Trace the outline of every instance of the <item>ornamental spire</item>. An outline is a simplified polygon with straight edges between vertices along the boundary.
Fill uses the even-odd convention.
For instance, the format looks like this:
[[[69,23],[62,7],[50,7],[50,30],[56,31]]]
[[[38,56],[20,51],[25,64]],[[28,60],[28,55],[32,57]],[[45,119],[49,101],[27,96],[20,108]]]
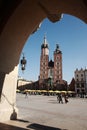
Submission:
[[[54,52],[55,53],[61,53],[59,46],[59,44],[56,44],[56,48]]]
[[[59,50],[59,44],[56,44],[56,50]]]
[[[46,38],[46,35],[44,35],[44,41],[42,45],[41,44],[41,49],[45,48],[49,48],[48,45]]]
[[[44,38],[44,44],[47,44],[46,35],[45,33]]]

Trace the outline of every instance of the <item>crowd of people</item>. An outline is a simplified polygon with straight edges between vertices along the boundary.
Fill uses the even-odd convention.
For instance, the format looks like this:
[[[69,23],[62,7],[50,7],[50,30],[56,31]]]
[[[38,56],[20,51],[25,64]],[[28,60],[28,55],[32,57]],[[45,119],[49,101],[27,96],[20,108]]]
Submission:
[[[67,103],[69,102],[68,97],[69,96],[64,93],[62,94],[63,93],[58,93],[57,98],[58,103],[62,103],[63,105],[64,102]],[[26,99],[28,97],[28,93],[26,91],[25,96]]]

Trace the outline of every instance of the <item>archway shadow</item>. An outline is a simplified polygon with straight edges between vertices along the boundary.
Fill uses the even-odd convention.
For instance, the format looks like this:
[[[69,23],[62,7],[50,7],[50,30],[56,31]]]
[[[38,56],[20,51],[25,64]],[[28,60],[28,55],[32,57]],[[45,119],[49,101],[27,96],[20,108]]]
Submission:
[[[0,130],[27,130],[29,129],[19,127],[17,126],[9,125],[4,123],[0,123]]]
[[[27,123],[29,123],[29,121],[21,119],[17,119],[17,121]]]
[[[1,97],[2,93],[3,85],[5,77],[5,73],[1,72],[0,73],[0,100],[1,102]]]
[[[34,130],[69,130],[67,129],[56,128],[54,127],[48,126],[35,123],[33,123],[29,125],[28,124],[27,128],[30,128]]]

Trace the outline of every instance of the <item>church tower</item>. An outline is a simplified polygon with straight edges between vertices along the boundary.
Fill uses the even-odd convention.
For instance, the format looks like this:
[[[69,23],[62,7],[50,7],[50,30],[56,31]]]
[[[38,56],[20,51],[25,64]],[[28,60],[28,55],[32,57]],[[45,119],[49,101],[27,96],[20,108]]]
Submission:
[[[48,78],[48,69],[49,55],[49,49],[48,44],[46,38],[46,36],[44,36],[44,41],[41,46],[41,50],[40,63],[40,73],[39,82],[40,84],[44,82],[44,80]]]
[[[58,83],[56,82],[60,83],[62,80],[62,53],[59,48],[59,46],[60,45],[56,44],[56,48],[54,52],[54,83]]]

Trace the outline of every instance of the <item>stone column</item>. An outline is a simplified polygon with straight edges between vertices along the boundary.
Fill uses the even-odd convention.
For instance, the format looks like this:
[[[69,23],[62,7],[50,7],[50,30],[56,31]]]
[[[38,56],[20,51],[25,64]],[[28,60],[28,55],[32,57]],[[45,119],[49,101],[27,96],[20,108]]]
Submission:
[[[0,77],[2,77],[2,83],[0,83],[1,86],[2,84],[2,88],[0,85],[1,90],[0,107],[0,122],[2,121],[6,121],[11,119],[15,119],[17,118],[17,114],[18,110],[16,107],[16,92],[17,82],[18,70],[18,66],[16,66],[13,71],[8,74],[5,75],[4,73],[0,73]]]

